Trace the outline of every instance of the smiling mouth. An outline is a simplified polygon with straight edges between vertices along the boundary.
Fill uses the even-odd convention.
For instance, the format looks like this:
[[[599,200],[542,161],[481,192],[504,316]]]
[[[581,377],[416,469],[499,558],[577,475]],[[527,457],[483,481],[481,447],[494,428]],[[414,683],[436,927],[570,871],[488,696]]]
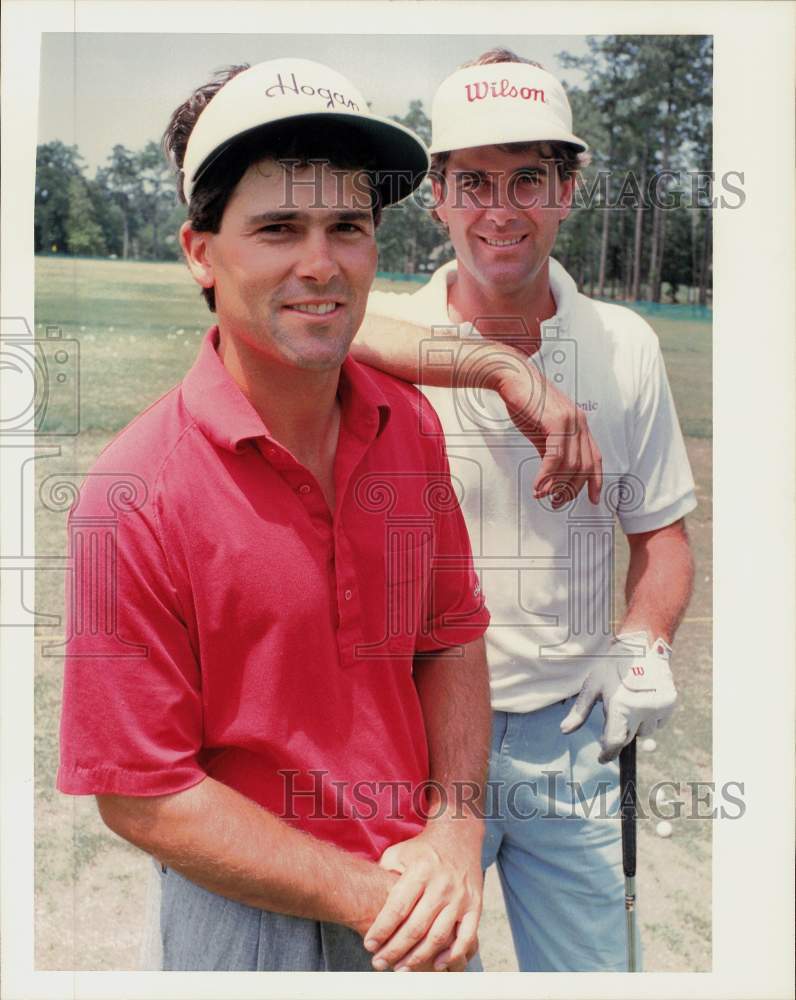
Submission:
[[[479,238],[489,246],[495,248],[512,247],[517,245],[525,239],[527,234],[522,235],[517,237],[505,239],[490,238],[479,236]]]
[[[307,315],[316,315],[325,316],[333,312],[342,304],[335,301],[328,301],[316,303],[297,303],[286,305],[285,308]]]

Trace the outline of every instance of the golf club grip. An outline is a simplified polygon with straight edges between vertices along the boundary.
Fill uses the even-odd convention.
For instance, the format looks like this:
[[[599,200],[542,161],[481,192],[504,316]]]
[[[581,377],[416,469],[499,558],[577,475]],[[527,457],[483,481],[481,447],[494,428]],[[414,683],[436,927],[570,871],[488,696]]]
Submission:
[[[620,796],[622,853],[623,869],[625,877],[635,877],[636,869],[636,740],[634,739],[623,748],[619,756],[620,778]]]

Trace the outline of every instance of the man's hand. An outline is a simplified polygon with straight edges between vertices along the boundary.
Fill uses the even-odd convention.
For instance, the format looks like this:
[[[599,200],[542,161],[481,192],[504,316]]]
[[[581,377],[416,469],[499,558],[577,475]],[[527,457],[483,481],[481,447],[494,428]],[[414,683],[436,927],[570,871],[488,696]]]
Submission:
[[[495,369],[496,387],[514,424],[537,448],[542,460],[534,485],[534,495],[537,500],[552,493],[552,507],[557,508],[574,499],[586,484],[591,503],[598,503],[602,485],[602,455],[589,429],[585,415],[575,403],[545,380],[530,361]]]
[[[390,967],[400,971],[463,971],[478,948],[477,930],[482,904],[482,875],[480,860],[483,829],[481,820],[458,818],[452,820],[430,821],[423,833],[412,839],[392,846],[385,851],[379,862],[382,867],[399,873],[400,877],[391,890],[381,911],[365,935],[365,946],[374,953],[373,967],[381,970]]]
[[[597,700],[603,700],[605,723],[600,741],[602,749],[598,762],[605,763],[617,757],[622,748],[637,735],[644,736],[650,735],[667,721],[673,712],[677,695],[669,665],[671,649],[660,637],[649,647],[645,633],[635,633],[617,636],[618,643],[643,646],[645,653],[630,659],[626,657],[610,657],[600,663],[588,675],[572,709],[561,724],[561,731],[566,734],[573,732],[583,724]]]

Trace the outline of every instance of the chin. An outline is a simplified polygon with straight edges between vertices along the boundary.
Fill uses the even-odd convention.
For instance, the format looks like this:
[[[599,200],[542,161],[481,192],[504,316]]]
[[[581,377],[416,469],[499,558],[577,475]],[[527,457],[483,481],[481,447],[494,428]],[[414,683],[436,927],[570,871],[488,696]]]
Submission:
[[[340,367],[348,354],[350,343],[333,349],[309,351],[293,354],[290,359],[293,365],[302,370],[320,372],[330,371]]]
[[[489,275],[490,280],[495,284],[502,287],[514,284],[521,286],[536,277],[539,272],[539,264],[537,260],[527,260],[508,263],[502,266],[496,264],[491,268],[485,268],[484,273]]]
[[[326,372],[339,369],[345,359],[346,355],[332,359],[301,358],[296,360],[295,366],[303,371]]]
[[[530,267],[515,266],[499,268],[496,267],[481,269],[480,273],[483,283],[488,287],[493,287],[505,291],[523,287],[527,282],[532,273]]]

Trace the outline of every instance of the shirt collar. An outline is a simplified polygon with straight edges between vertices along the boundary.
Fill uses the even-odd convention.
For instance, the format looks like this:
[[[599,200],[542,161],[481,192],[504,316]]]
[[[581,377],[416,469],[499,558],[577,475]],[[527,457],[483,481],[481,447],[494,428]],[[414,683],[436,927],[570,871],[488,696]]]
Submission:
[[[391,407],[382,389],[367,366],[361,364],[348,354],[342,365],[338,392],[341,402],[343,417],[350,431],[361,436],[365,428],[371,425],[375,426],[375,436],[380,436],[389,421],[391,411]],[[375,424],[371,414],[375,414],[376,418]]]
[[[208,331],[203,340],[196,360],[182,381],[182,394],[186,407],[205,436],[218,446],[239,453],[248,441],[262,437],[272,440],[265,423],[224,366],[218,354],[219,332],[216,325]],[[366,427],[375,428],[375,436],[380,435],[390,416],[390,406],[382,390],[366,369],[349,356],[342,364],[339,391],[346,426],[354,433],[363,433]]]
[[[556,314],[543,323],[543,327],[550,325],[558,328],[561,333],[570,327],[572,313],[577,295],[577,287],[573,279],[558,261],[549,257],[549,283],[556,306]],[[447,314],[448,290],[457,273],[457,261],[453,260],[437,269],[426,286],[429,295],[437,298],[443,305],[443,309]],[[465,324],[475,333],[470,324]]]

